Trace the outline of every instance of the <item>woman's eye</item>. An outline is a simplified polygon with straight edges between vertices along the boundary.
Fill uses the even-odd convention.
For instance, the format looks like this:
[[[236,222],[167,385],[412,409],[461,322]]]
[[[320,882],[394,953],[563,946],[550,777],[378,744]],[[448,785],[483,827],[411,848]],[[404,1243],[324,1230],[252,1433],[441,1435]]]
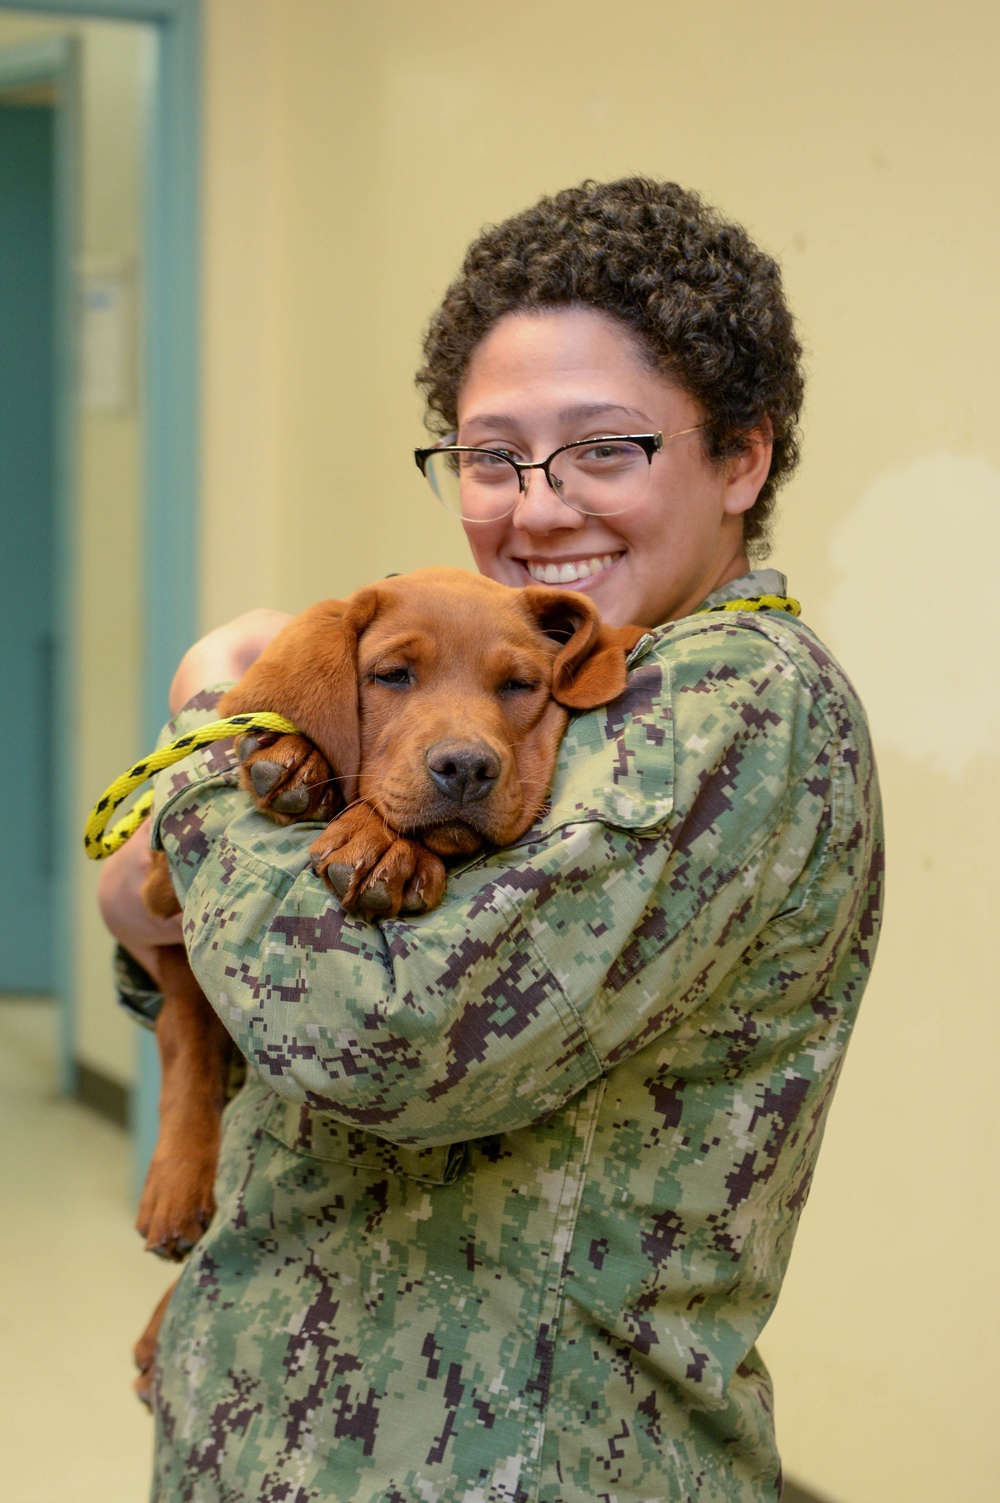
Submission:
[[[637,445],[615,440],[599,440],[579,448],[576,452],[576,457],[579,462],[608,466],[632,462],[644,453]]]
[[[407,687],[413,682],[411,670],[407,667],[399,667],[395,668],[374,670],[371,681],[384,687],[397,688]]]
[[[507,462],[519,458],[514,452],[506,449],[497,448],[488,450],[482,449],[461,455],[461,468],[465,470],[478,471],[497,469],[508,472],[510,467]]]

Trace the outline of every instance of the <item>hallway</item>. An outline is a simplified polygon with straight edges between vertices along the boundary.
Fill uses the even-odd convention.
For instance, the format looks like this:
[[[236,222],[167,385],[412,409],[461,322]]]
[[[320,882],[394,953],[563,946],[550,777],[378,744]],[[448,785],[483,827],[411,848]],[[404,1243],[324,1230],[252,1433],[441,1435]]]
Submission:
[[[81,1105],[56,1095],[56,1008],[42,998],[0,997],[0,1192],[4,1209],[0,1222],[0,1454],[4,1459],[4,1496],[12,1503],[110,1503],[140,1503],[148,1494],[152,1425],[148,1414],[131,1392],[131,1347],[172,1275],[169,1267],[144,1252],[131,1224],[130,1147],[126,1134]]]

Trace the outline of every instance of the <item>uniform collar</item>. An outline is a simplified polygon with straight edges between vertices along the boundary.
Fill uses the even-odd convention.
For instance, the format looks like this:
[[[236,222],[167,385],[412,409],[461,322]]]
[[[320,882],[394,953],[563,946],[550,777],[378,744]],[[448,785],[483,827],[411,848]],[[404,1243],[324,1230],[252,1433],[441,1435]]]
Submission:
[[[692,614],[721,605],[730,600],[741,600],[763,595],[773,595],[784,596],[787,592],[787,579],[783,573],[772,569],[757,569],[730,581],[711,592]],[[629,669],[644,657],[654,642],[654,635],[651,631],[639,639],[627,656],[626,664]],[[666,623],[658,631],[668,627],[673,623]]]
[[[750,572],[721,586],[709,594],[696,610],[702,610],[723,604],[731,600],[751,598],[762,595],[774,595],[783,596],[787,594],[787,580],[784,574],[776,570],[768,568],[748,571]]]

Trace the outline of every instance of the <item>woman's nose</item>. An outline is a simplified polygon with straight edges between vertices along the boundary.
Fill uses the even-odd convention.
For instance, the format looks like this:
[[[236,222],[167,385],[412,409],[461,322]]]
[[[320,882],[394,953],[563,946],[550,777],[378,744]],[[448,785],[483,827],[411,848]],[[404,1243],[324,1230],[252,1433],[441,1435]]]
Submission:
[[[525,489],[520,494],[512,516],[513,525],[534,533],[582,525],[585,519],[582,515],[564,502],[555,488],[547,480],[543,470],[532,470],[524,471]]]

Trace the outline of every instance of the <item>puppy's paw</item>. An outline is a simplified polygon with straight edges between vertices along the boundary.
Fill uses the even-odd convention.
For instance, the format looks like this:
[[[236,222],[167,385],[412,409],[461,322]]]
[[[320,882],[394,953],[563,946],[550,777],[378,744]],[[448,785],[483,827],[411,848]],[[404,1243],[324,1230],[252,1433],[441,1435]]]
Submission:
[[[346,911],[384,917],[422,913],[437,906],[443,896],[447,875],[441,860],[417,842],[398,836],[370,806],[359,803],[331,823],[309,848],[313,868],[337,895]]]
[[[145,1240],[145,1249],[167,1260],[180,1261],[184,1259],[209,1225],[215,1210],[213,1187],[217,1144],[207,1144],[204,1152],[182,1164],[162,1157],[158,1150],[154,1155],[148,1171],[135,1223],[137,1231]]]
[[[161,1328],[164,1316],[171,1297],[176,1287],[176,1283],[171,1285],[159,1301],[143,1333],[133,1348],[133,1355],[138,1375],[133,1381],[133,1390],[142,1403],[148,1407],[152,1406],[153,1371]]]
[[[306,738],[295,734],[281,735],[261,732],[237,737],[236,747],[241,766],[241,785],[250,792],[258,809],[280,824],[329,818],[340,801],[337,783],[325,758]]]

